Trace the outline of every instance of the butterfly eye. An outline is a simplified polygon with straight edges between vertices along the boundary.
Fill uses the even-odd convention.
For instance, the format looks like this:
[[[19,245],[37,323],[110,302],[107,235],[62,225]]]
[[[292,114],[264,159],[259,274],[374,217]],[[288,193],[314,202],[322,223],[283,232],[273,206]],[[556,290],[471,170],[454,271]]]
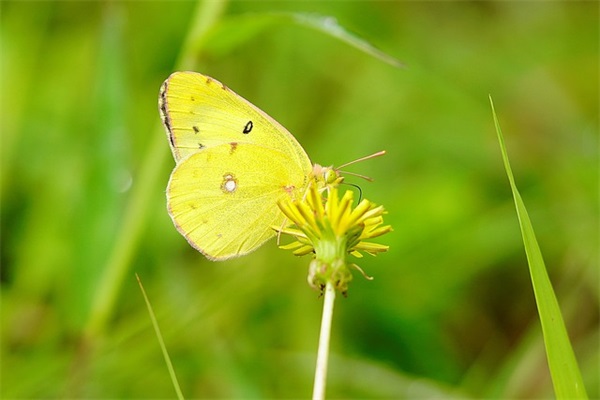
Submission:
[[[248,121],[248,122],[245,126],[243,130],[243,133],[246,134],[250,133],[253,128],[253,124],[252,121]]]
[[[339,175],[334,169],[330,168],[325,168],[324,172],[323,173],[323,177],[326,184],[330,184],[334,182],[338,177]]]

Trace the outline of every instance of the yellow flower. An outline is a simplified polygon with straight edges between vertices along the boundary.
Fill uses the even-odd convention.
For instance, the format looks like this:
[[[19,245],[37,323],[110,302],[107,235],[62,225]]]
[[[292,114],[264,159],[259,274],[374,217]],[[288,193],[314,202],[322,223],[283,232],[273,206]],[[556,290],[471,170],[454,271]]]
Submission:
[[[347,253],[361,259],[363,252],[374,255],[388,250],[388,246],[366,241],[391,231],[391,226],[383,224],[384,208],[364,199],[353,209],[353,192],[348,189],[340,200],[337,185],[330,185],[327,190],[319,190],[317,184],[312,181],[304,199],[280,201],[279,206],[282,211],[294,224],[295,228],[276,229],[281,233],[293,236],[297,240],[287,245],[279,246],[283,249],[293,250],[293,254],[299,256],[314,253],[315,257],[310,263],[308,281],[312,287],[322,290],[327,282],[331,282],[337,290],[345,294],[352,276],[348,267],[356,268],[368,278],[356,264],[348,265],[346,261]]]

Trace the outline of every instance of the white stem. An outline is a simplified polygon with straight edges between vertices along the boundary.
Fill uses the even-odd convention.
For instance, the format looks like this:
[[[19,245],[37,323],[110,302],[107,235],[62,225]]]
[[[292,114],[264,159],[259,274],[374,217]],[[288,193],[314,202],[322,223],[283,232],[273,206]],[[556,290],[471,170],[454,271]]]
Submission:
[[[335,296],[335,290],[332,284],[328,282],[326,285],[324,296],[323,310],[316,366],[313,393],[313,400],[324,400],[325,396],[325,391],[327,372],[331,326]]]

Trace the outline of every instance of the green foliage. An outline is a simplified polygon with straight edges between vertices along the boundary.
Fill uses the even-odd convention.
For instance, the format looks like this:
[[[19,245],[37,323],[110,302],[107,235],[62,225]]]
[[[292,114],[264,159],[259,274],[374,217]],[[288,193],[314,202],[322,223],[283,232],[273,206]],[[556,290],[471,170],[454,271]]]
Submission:
[[[561,399],[587,398],[586,392],[578,365],[576,361],[553,288],[548,276],[543,258],[528,214],[515,182],[511,168],[504,140],[495,110],[491,101],[494,121],[500,145],[505,168],[510,182],[529,266],[531,278],[544,337],[544,342],[556,396]]]
[[[171,398],[176,395],[134,274],[141,275],[184,395],[189,398],[308,397],[312,387],[321,302],[306,284],[307,262],[278,249],[274,241],[247,257],[222,263],[208,262],[175,231],[165,209],[164,190],[173,165],[156,106],[161,82],[175,69],[193,69],[218,79],[277,119],[297,137],[315,163],[338,165],[385,148],[387,156],[348,168],[376,179],[374,183],[359,182],[368,199],[385,206],[394,232],[384,238],[391,251],[377,258],[364,257],[359,264],[374,281],[355,279],[348,299],[338,299],[332,334],[328,396],[349,398],[482,397],[491,398],[550,397],[553,391],[523,246],[487,103],[490,92],[501,109],[502,127],[511,133],[508,145],[522,198],[529,210],[589,397],[599,397],[598,138],[598,4],[593,2],[235,2],[2,2],[0,15],[1,87],[1,287],[0,398]],[[399,70],[318,28],[294,21],[293,15],[332,16],[342,28],[407,64]]]

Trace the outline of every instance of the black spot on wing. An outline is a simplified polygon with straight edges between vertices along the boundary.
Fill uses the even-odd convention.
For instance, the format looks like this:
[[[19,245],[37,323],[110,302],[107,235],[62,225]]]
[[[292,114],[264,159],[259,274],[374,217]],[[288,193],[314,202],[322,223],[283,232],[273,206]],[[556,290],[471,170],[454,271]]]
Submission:
[[[200,131],[198,127],[196,126],[192,126],[192,128],[194,132],[194,133],[198,134]]]
[[[243,134],[246,134],[250,133],[253,128],[253,124],[252,121],[248,121],[243,130]]]

